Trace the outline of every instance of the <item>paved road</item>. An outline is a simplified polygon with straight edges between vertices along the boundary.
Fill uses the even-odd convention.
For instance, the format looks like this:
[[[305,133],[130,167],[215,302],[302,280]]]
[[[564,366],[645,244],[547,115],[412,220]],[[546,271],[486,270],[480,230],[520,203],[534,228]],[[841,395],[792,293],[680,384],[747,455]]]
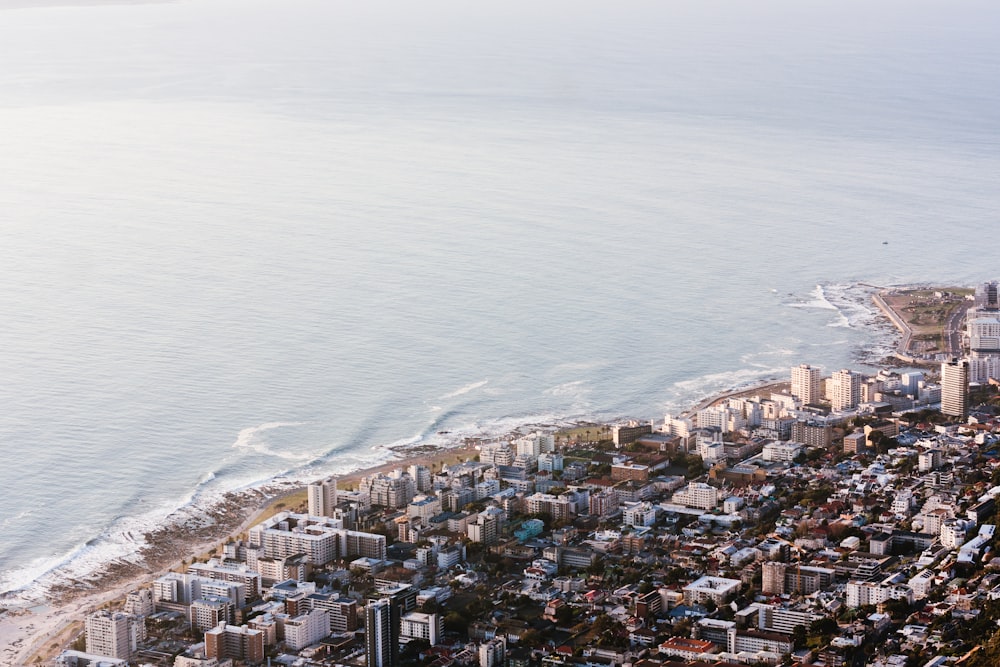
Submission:
[[[971,302],[965,302],[957,307],[948,317],[945,322],[943,331],[944,335],[945,351],[948,357],[953,358],[963,356],[962,339],[962,326],[968,310],[974,304]]]

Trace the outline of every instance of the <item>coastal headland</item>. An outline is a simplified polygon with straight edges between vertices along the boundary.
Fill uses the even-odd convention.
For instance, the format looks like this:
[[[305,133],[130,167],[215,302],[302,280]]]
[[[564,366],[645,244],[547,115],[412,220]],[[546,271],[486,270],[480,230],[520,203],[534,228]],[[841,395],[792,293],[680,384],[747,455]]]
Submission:
[[[902,334],[895,355],[899,360],[909,364],[924,365],[935,365],[938,361],[935,355],[942,354],[948,357],[960,356],[961,350],[961,323],[972,303],[969,299],[974,290],[960,287],[914,287],[908,288],[879,289],[872,296],[874,303]]]
[[[228,493],[214,506],[202,509],[184,508],[169,518],[169,523],[143,536],[145,544],[137,559],[116,561],[88,580],[71,580],[49,590],[50,602],[30,608],[11,608],[0,611],[0,667],[28,664],[50,660],[81,635],[83,616],[98,609],[117,607],[127,593],[170,571],[182,571],[193,560],[214,554],[224,543],[241,536],[256,523],[284,510],[303,510],[306,505],[306,484],[288,482]],[[955,335],[968,303],[965,297],[969,289],[898,288],[873,294],[874,301],[903,335],[897,357],[913,363],[931,363],[920,358],[940,351],[957,352]],[[455,448],[422,447],[398,449],[395,458],[382,464],[338,476],[338,485],[344,489],[354,488],[362,477],[416,464],[435,469],[471,459],[478,454],[477,442],[470,440]],[[690,415],[734,397],[789,392],[790,382],[773,380],[749,386],[737,387],[703,399],[683,414]],[[565,442],[604,439],[610,429],[608,424],[587,424],[560,432]]]

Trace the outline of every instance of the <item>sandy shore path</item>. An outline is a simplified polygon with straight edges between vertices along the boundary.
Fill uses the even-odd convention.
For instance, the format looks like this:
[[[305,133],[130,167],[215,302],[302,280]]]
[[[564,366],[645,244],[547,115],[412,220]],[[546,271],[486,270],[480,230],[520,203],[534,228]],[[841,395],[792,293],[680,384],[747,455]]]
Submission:
[[[0,614],[0,667],[16,667],[52,658],[78,636],[85,616],[100,607],[122,601],[127,594],[172,570],[181,570],[192,557],[213,553],[224,543],[243,534],[256,523],[284,509],[304,508],[306,500],[305,484],[287,483],[227,494],[220,503],[204,509],[186,508],[168,518],[162,527],[145,536],[146,544],[136,562],[119,561],[111,564],[91,581],[71,582],[53,591],[50,600],[30,609],[10,609]],[[446,449],[433,448],[396,451],[397,458],[380,465],[339,476],[338,486],[343,488],[355,487],[362,476],[418,464],[436,469],[474,457],[479,453],[474,444]]]

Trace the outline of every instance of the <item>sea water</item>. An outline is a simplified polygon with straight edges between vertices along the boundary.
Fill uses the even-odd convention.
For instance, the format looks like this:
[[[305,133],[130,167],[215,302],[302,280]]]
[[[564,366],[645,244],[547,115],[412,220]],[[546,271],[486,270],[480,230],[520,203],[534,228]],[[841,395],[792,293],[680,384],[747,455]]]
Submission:
[[[110,559],[133,556],[145,531],[181,506],[277,478],[309,479],[386,460],[390,446],[440,444],[586,420],[661,419],[718,390],[787,376],[792,364],[868,368],[889,352],[894,335],[870,304],[870,284],[969,284],[998,277],[992,251],[1000,200],[997,8],[990,3],[732,2],[508,3],[213,0],[17,8],[8,0],[0,14],[0,451],[0,588],[12,603],[40,599],[53,581],[85,577]]]

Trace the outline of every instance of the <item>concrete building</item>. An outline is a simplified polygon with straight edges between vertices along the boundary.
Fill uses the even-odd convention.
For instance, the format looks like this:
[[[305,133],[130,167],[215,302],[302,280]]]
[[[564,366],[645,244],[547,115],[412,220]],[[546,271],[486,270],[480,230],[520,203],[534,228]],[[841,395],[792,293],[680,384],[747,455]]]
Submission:
[[[675,492],[672,498],[672,502],[683,506],[708,510],[714,509],[718,504],[718,489],[702,482],[690,482],[686,487]]]
[[[365,610],[366,667],[398,667],[399,657],[400,609],[388,599],[380,599],[369,603]]]
[[[241,660],[253,664],[261,663],[264,659],[264,632],[245,626],[237,626],[220,623],[219,625],[205,632],[205,651],[208,658]]]
[[[320,609],[327,611],[330,626],[328,633],[338,633],[353,632],[359,628],[357,601],[351,598],[340,597],[335,593],[304,593],[286,598],[285,603],[289,613],[293,615],[300,615],[313,610]]]
[[[968,415],[969,407],[969,365],[968,361],[954,359],[950,361],[942,363],[941,370],[941,412],[946,415],[960,418],[964,420]]]
[[[196,632],[203,632],[217,626],[220,622],[233,623],[235,619],[236,606],[232,599],[220,597],[210,597],[193,601],[189,609],[189,618],[191,626]]]
[[[833,430],[832,425],[818,422],[796,421],[792,425],[791,437],[792,441],[802,443],[810,447],[816,447],[827,448],[832,444]]]
[[[643,527],[655,525],[656,519],[656,509],[648,502],[636,502],[634,503],[627,503],[622,512],[623,520],[623,524],[635,527]]]
[[[800,400],[805,405],[820,403],[821,394],[820,369],[811,366],[807,364],[802,364],[791,369],[791,394]]]
[[[424,465],[414,464],[408,468],[409,475],[414,479],[417,493],[428,493],[433,491],[433,481],[430,468]]]
[[[284,558],[303,553],[311,565],[323,565],[333,560],[347,558],[364,557],[382,560],[386,559],[386,539],[384,535],[342,529],[342,520],[283,512],[249,530],[249,542],[254,546],[263,548],[265,555],[275,558]]]
[[[65,650],[56,657],[55,662],[55,667],[128,667],[128,660],[117,659],[106,656],[95,655],[80,651],[70,650]]]
[[[506,647],[506,639],[501,636],[487,641],[479,646],[479,667],[502,667],[505,665]]]
[[[248,565],[244,564],[233,564],[223,563],[215,559],[211,559],[206,563],[192,563],[187,570],[189,575],[201,577],[219,582],[225,582],[242,586],[244,590],[244,600],[249,601],[258,598],[261,592],[261,576]],[[223,593],[209,593],[206,584],[201,583],[202,595],[226,595]]]
[[[329,477],[329,478],[311,483],[307,486],[308,514],[315,516],[334,516],[338,500],[337,493],[337,481],[335,477]]]
[[[770,442],[763,447],[762,455],[764,460],[770,462],[792,462],[802,451],[802,444],[791,442]]]
[[[86,642],[86,653],[124,660],[130,660],[139,642],[144,636],[144,624],[142,618],[119,612],[111,612],[107,610],[102,610],[89,615],[85,620]]]
[[[414,639],[426,640],[432,647],[439,642],[443,632],[443,617],[439,614],[427,614],[413,611],[402,615],[400,623],[400,642],[405,643]]]
[[[850,410],[857,407],[861,397],[861,389],[862,375],[846,369],[833,373],[829,385],[829,398],[833,411],[839,411]]]
[[[359,484],[359,493],[369,497],[371,505],[393,508],[402,508],[409,504],[416,495],[416,483],[409,473],[401,470],[396,470],[388,475],[381,473],[362,478]]]
[[[900,599],[912,604],[915,599],[914,592],[909,586],[866,581],[849,581],[846,585],[845,603],[848,608],[855,608],[866,605],[878,605],[891,599]]]
[[[286,645],[292,650],[297,651],[317,643],[330,634],[330,622],[328,612],[324,609],[315,609],[307,613],[286,619],[284,623],[284,633]]]
[[[983,311],[996,311],[1000,310],[1000,290],[996,281],[991,282],[986,282],[976,286],[974,298],[974,306],[976,310]]]
[[[547,452],[539,455],[537,460],[538,470],[551,472],[562,471],[564,467],[564,458],[562,454],[557,452]]]
[[[702,604],[711,601],[717,605],[726,603],[738,592],[742,582],[736,579],[729,579],[720,577],[704,576],[682,588],[685,600],[693,604]]]
[[[762,566],[762,592],[779,595],[790,593],[807,595],[831,586],[836,573],[835,569],[778,562],[764,562]]]
[[[942,463],[942,450],[935,448],[930,449],[919,452],[918,457],[918,471],[923,473],[932,471],[940,467]]]
[[[636,441],[642,436],[651,434],[653,429],[652,424],[648,423],[644,424],[631,423],[624,425],[617,425],[612,428],[612,439],[614,444],[619,447],[629,444]]]

